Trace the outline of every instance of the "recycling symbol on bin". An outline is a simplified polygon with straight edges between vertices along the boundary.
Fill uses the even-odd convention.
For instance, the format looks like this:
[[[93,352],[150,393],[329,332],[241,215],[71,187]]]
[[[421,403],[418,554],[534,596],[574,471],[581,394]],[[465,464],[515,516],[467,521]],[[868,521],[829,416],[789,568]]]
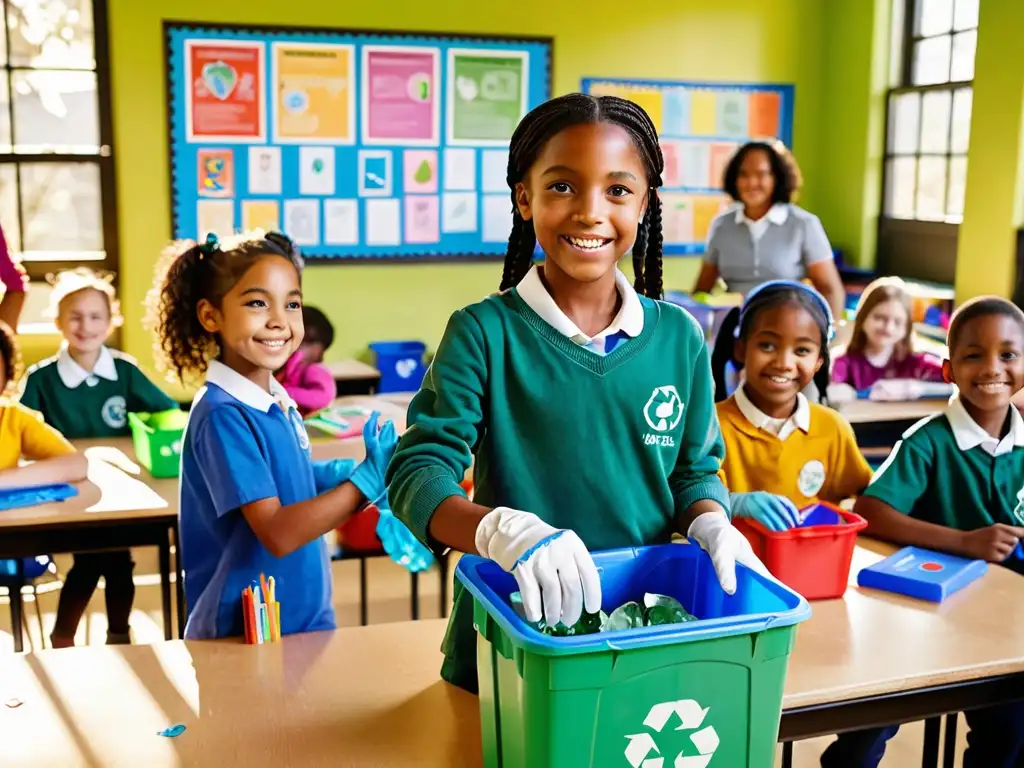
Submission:
[[[712,725],[701,727],[710,708],[702,708],[697,701],[690,699],[652,705],[643,725],[655,733],[649,731],[627,736],[628,744],[625,750],[625,757],[633,768],[707,768],[719,745],[719,736]],[[662,732],[674,715],[678,717],[679,723],[674,730],[679,731],[688,730],[693,731],[689,738],[699,754],[686,756],[681,751],[671,764],[666,764],[666,758],[661,755],[654,735]]]

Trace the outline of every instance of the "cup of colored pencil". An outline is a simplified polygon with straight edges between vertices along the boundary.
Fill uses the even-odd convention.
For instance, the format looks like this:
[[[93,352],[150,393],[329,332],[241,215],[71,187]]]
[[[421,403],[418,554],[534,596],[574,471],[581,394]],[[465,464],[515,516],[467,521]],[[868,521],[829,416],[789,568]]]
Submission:
[[[260,644],[277,642],[281,639],[280,618],[280,606],[276,599],[275,581],[273,577],[267,579],[261,572],[259,582],[245,588],[242,592],[242,603],[245,639],[246,644]]]

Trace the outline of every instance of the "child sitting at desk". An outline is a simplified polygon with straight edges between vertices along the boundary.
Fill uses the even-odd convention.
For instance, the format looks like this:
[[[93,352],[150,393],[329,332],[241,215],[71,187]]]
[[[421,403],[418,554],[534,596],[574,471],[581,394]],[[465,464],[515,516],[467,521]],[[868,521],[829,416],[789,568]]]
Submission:
[[[336,383],[330,371],[323,363],[324,354],[333,343],[334,329],[326,315],[320,310],[311,306],[302,306],[302,320],[305,331],[303,342],[288,360],[284,367],[275,374],[277,379],[298,406],[300,414],[304,416],[327,407],[333,402],[337,395]]]
[[[944,395],[952,394],[951,387],[943,386],[940,361],[933,356],[913,351],[913,324],[911,320],[911,297],[903,281],[894,277],[885,277],[872,282],[865,290],[858,304],[851,340],[844,353],[835,359],[828,391],[829,402],[838,403],[855,399],[860,392],[869,391],[872,400],[915,400],[926,392],[923,382],[939,382],[936,391]]]
[[[767,282],[751,290],[739,314],[734,353],[743,363],[744,381],[729,398],[716,404],[726,450],[719,475],[729,490],[732,516],[756,519],[772,531],[786,530],[799,524],[798,510],[820,500],[836,503],[862,492],[871,478],[871,470],[858,448],[851,428],[837,412],[816,403],[809,403],[803,392],[820,368],[828,366],[828,342],[834,331],[830,307],[821,294],[801,282],[782,280]]]
[[[72,483],[84,480],[87,474],[87,461],[57,430],[45,423],[41,415],[3,396],[9,384],[17,380],[19,359],[15,338],[10,328],[0,321],[0,489],[59,483]],[[19,467],[21,458],[28,459],[34,463]]]
[[[1011,397],[1024,387],[1024,314],[1016,305],[997,297],[981,297],[963,304],[952,317],[948,333],[949,357],[942,365],[945,380],[957,385],[959,392],[944,412],[922,420],[905,433],[854,508],[869,523],[866,533],[904,545],[918,546],[998,563],[1024,575],[1024,562],[1019,549],[1024,532],[1024,418],[1011,404]],[[965,713],[970,730],[964,768],[1016,768],[1024,755],[1024,703],[975,710]],[[898,726],[842,734],[821,758],[823,767],[876,767],[884,754],[885,742],[896,733]]]
[[[295,245],[284,234],[255,232],[221,241],[212,233],[204,243],[175,244],[167,255],[164,273],[147,300],[165,366],[183,381],[205,375],[205,383],[194,399],[182,448],[181,479],[181,547],[187,608],[186,639],[208,639],[243,635],[242,590],[263,574],[275,577],[281,635],[335,628],[331,572],[324,535],[339,526],[367,502],[376,502],[385,497],[384,473],[398,440],[390,421],[378,433],[376,413],[364,429],[366,459],[357,466],[350,460],[311,462],[310,441],[294,402],[274,376],[303,343],[301,274],[302,260]]]
[[[24,378],[21,405],[40,411],[48,423],[70,439],[128,436],[127,412],[159,412],[178,408],[177,403],[157,388],[129,358],[104,346],[106,341],[122,320],[111,284],[88,269],[80,268],[58,274],[51,298],[51,310],[64,340],[59,354],[32,367]],[[105,580],[105,597],[108,621],[107,643],[114,644],[130,643],[129,619],[134,598],[133,563],[129,549],[76,554],[61,591],[51,643],[56,648],[72,646],[79,623],[102,575]]]

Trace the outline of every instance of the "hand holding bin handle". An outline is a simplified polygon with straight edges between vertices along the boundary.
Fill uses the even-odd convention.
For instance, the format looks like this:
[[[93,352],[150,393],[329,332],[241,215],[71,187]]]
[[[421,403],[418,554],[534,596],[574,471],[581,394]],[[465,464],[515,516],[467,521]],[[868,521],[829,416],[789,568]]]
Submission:
[[[259,583],[245,588],[242,592],[242,605],[245,643],[250,645],[277,642],[281,639],[280,618],[280,605],[276,599],[276,585],[273,576],[268,579],[261,573],[259,579]]]

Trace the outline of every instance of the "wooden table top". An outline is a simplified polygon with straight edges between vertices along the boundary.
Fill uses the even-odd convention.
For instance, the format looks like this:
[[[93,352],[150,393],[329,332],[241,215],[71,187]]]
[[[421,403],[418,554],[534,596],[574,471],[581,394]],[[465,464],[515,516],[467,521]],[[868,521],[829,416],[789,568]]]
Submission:
[[[445,620],[424,620],[289,637],[275,646],[247,647],[234,641],[194,642],[171,641],[150,646],[95,646],[0,658],[0,702],[15,698],[24,703],[13,709],[0,709],[0,762],[21,766],[188,766],[202,764],[243,764],[247,768],[295,766],[480,766],[479,702],[473,697],[438,680]],[[986,576],[938,606],[853,587],[842,600],[813,603],[814,616],[799,627],[785,687],[784,708],[827,703],[1024,670],[1024,601],[1019,599],[1024,581],[1011,572],[993,566]],[[853,573],[894,548],[865,540],[857,551]],[[177,739],[160,738],[155,732],[178,723],[188,730]]]
[[[370,365],[354,359],[326,362],[325,365],[331,373],[335,380],[350,380],[379,379],[381,375],[379,370]]]
[[[838,411],[852,424],[906,420],[916,421],[945,409],[948,403],[946,398],[930,398],[913,401],[897,402],[881,402],[862,399],[857,399],[839,406]]]

